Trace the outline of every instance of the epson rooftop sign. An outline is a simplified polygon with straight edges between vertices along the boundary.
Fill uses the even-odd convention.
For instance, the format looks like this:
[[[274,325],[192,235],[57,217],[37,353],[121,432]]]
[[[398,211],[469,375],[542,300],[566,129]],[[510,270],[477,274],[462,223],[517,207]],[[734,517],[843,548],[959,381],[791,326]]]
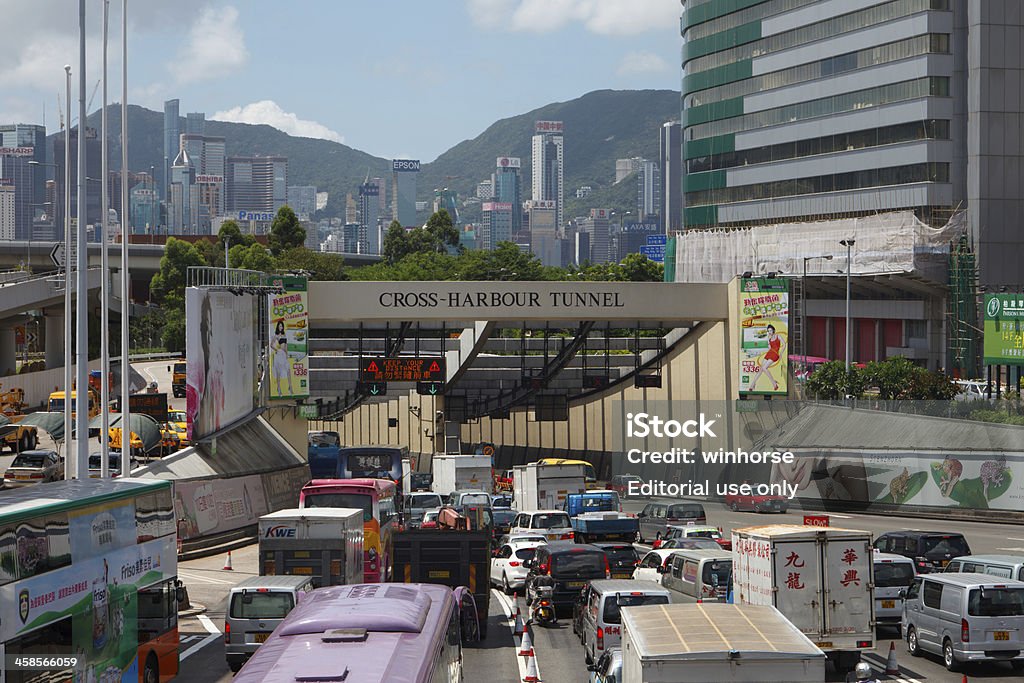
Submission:
[[[395,159],[393,162],[393,172],[420,172],[420,160],[405,160]]]

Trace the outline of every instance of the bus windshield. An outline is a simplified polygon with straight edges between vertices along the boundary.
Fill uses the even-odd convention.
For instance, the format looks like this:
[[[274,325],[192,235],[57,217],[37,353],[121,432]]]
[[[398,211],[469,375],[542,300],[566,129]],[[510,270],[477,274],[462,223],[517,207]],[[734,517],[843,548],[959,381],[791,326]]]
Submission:
[[[373,498],[368,494],[345,492],[324,492],[309,494],[305,497],[304,506],[309,508],[322,507],[352,508],[363,510],[363,522],[370,521],[373,517]]]

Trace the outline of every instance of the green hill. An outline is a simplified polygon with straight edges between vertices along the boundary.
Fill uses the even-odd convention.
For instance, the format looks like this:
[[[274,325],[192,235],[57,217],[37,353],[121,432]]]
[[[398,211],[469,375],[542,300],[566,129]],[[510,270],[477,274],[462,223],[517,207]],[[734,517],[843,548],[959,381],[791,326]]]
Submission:
[[[561,120],[565,126],[565,187],[568,217],[581,214],[592,205],[628,211],[635,203],[635,182],[632,178],[613,186],[616,158],[639,156],[657,159],[661,124],[679,117],[679,93],[665,90],[625,91],[594,91],[572,101],[551,104],[521,115],[498,121],[475,138],[459,143],[429,164],[423,164],[417,182],[419,199],[431,200],[435,188],[447,187],[458,190],[461,200],[474,195],[478,182],[490,178],[497,156],[519,156],[523,165],[523,199],[529,199],[531,143],[535,120]],[[227,155],[281,155],[289,158],[289,185],[314,185],[330,194],[326,215],[343,217],[346,193],[357,194],[358,186],[367,175],[390,178],[390,162],[338,143],[319,139],[294,137],[269,126],[206,121],[206,134],[225,137]],[[129,168],[142,171],[163,163],[163,114],[130,104],[128,110],[130,139]],[[107,122],[112,132],[110,141],[111,169],[120,169],[120,105],[110,105]],[[575,200],[575,190],[582,185],[591,185],[595,193],[586,200]],[[88,118],[89,125],[98,128],[101,119],[99,110]],[[48,154],[52,154],[52,134],[48,141]]]

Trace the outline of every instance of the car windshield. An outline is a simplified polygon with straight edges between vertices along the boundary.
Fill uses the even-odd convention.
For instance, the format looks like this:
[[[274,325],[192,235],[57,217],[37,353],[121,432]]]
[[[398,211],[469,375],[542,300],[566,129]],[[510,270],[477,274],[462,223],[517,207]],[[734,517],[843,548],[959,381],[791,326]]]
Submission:
[[[515,551],[515,555],[517,559],[524,561],[531,560],[535,556],[536,552],[536,548],[522,548]]]
[[[493,511],[493,520],[495,525],[502,525],[506,526],[510,524],[517,514],[516,511],[509,509],[498,509]]]
[[[463,494],[459,503],[463,506],[490,506],[490,496],[485,493],[480,493],[478,494]]]
[[[965,540],[962,536],[927,536],[922,539],[922,553],[926,555],[930,554],[941,555],[963,556],[970,555],[970,550]]]
[[[308,440],[310,445],[335,446],[340,444],[339,434],[332,432],[311,432],[308,436]]]
[[[366,494],[350,493],[315,493],[304,497],[304,506],[308,508],[327,507],[348,508],[363,509],[363,523],[370,521],[373,517],[371,496]]]
[[[609,562],[609,565],[613,568],[634,567],[638,559],[638,554],[632,545],[623,545],[621,546],[603,547]]]
[[[694,518],[705,517],[703,507],[691,505],[673,505],[668,507],[666,516],[669,518]]]
[[[599,577],[603,578],[605,574],[605,556],[603,552],[572,551],[552,555],[551,575],[566,575],[583,576],[595,578]]]
[[[292,593],[280,591],[267,592],[248,591],[244,593],[235,593],[232,597],[230,608],[230,617],[238,619],[283,619],[294,606]]]
[[[670,603],[667,595],[625,594],[616,595],[609,595],[605,600],[605,605],[603,621],[610,624],[621,624],[621,608],[647,605],[666,604]]]
[[[698,531],[691,531],[686,534],[687,537],[712,539],[721,537],[719,533],[715,530],[702,530]]]
[[[512,503],[512,498],[505,496],[497,496],[492,499],[492,507],[510,508]]]
[[[732,565],[731,561],[712,561],[704,564],[702,575],[702,581],[705,585],[713,587],[728,586],[731,581],[731,577]]]
[[[412,509],[418,509],[422,510],[426,509],[439,507],[443,504],[440,495],[436,494],[414,494],[409,495],[409,507]]]
[[[904,587],[912,584],[915,576],[914,568],[912,564],[905,562],[895,562],[885,563],[875,562],[874,569],[875,583],[876,587]]]
[[[45,466],[46,454],[28,453],[22,453],[15,457],[10,466],[12,467],[27,468],[41,468]]]
[[[973,616],[995,617],[1014,616],[1024,616],[1024,588],[979,588],[970,591],[968,603],[968,615]]]
[[[567,514],[563,513],[553,513],[551,514],[538,514],[533,517],[532,527],[541,529],[562,528],[566,528],[571,527],[571,523]]]
[[[169,411],[168,416],[169,421],[174,422],[187,422],[186,412],[182,411],[175,411],[171,410],[173,411]]]
[[[662,549],[688,549],[692,550],[709,549],[720,549],[719,544],[710,539],[696,538],[672,538],[665,542],[659,547]]]
[[[95,455],[90,455],[89,458],[88,465],[90,469],[100,470],[102,463],[102,456],[97,454]],[[109,461],[108,467],[112,470],[120,470],[121,458],[119,454],[117,455],[108,455]]]
[[[437,519],[439,512],[435,510],[433,511],[429,511],[424,514],[423,520],[424,522],[433,521]]]

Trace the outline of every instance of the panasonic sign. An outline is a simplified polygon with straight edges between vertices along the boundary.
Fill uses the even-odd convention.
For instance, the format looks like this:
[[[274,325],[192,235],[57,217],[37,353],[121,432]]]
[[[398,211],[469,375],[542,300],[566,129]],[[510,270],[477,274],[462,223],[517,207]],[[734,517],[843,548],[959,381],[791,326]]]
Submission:
[[[238,210],[238,220],[258,222],[272,222],[275,218],[275,214],[272,212],[253,212],[242,210]]]

